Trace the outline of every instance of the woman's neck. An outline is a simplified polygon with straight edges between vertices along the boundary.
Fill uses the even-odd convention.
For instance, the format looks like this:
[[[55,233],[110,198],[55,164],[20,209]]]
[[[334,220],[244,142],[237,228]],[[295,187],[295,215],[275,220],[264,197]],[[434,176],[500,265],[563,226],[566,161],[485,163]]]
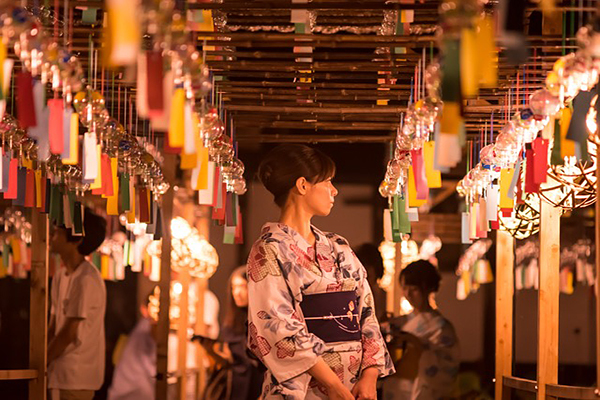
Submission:
[[[312,215],[297,204],[292,203],[285,206],[281,213],[279,222],[288,226],[298,232],[310,245],[314,244],[315,240],[314,234],[312,233],[311,226],[311,221]]]

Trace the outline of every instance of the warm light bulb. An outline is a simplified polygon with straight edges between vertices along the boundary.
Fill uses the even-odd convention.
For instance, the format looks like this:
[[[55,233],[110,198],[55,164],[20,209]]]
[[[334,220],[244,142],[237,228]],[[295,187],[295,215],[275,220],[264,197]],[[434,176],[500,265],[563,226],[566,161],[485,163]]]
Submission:
[[[182,291],[182,284],[179,282],[175,282],[173,286],[174,293],[177,295],[181,295]]]
[[[171,232],[172,236],[176,239],[182,240],[191,235],[192,229],[187,221],[180,217],[178,217],[171,220]]]

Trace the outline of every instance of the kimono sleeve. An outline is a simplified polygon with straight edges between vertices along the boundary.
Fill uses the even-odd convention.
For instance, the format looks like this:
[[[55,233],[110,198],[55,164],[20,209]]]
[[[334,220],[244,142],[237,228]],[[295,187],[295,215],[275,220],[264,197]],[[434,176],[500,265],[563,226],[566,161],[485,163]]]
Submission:
[[[358,271],[357,293],[360,318],[362,344],[363,352],[361,366],[361,373],[365,368],[374,367],[378,369],[380,377],[388,376],[396,372],[394,366],[381,333],[380,326],[375,314],[373,294],[366,278],[366,271],[358,259],[353,252],[350,251],[353,262],[359,266]]]
[[[293,298],[288,287],[288,282],[282,274],[276,249],[271,243],[257,242],[252,248],[247,266],[248,278],[248,296],[249,300],[248,311],[248,347],[264,364],[279,382],[283,382],[304,373],[316,363],[320,354],[324,351],[324,343],[318,338],[308,332],[301,313],[296,311]]]

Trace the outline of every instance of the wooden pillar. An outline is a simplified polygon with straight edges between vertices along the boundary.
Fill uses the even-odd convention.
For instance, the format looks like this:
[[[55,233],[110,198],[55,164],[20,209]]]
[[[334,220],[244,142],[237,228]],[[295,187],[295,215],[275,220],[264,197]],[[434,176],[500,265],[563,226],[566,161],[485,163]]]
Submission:
[[[180,313],[177,327],[178,333],[178,369],[180,373],[179,385],[180,389],[179,395],[181,400],[185,400],[187,397],[187,351],[188,337],[189,315],[188,309],[189,303],[190,277],[189,271],[183,267],[179,273],[179,283],[181,284],[182,290],[179,301],[179,305]]]
[[[538,340],[537,363],[537,381],[538,387],[537,400],[545,400],[546,384],[557,384],[558,374],[559,292],[560,246],[560,209],[554,207],[541,199],[540,212],[541,216],[540,227],[539,284],[538,299]]]
[[[503,376],[512,376],[513,312],[514,280],[514,238],[506,231],[497,230],[496,235],[496,348],[495,389],[495,399],[503,399]]]
[[[171,259],[171,237],[170,224],[173,213],[173,209],[174,193],[172,187],[162,196],[162,227],[163,233],[161,249],[161,260],[159,285],[160,291],[160,302],[157,329],[157,368],[156,391],[156,400],[167,400],[168,382],[167,383],[168,361],[168,343],[169,327],[170,287],[171,277],[170,273]],[[176,156],[172,154],[165,154],[165,158],[163,164],[163,172],[165,180],[172,185],[175,179]]]
[[[600,270],[600,202],[597,197],[600,196],[600,187],[598,186],[600,183],[600,168],[598,168],[598,164],[600,161],[600,146],[597,146],[597,157],[596,163],[597,167],[596,172],[597,183],[596,181],[597,199],[595,205],[595,237],[596,259],[596,279],[595,284],[596,306],[596,363],[597,387],[600,387]]]
[[[204,318],[205,302],[205,295],[208,285],[208,279],[196,279],[197,290],[196,319],[195,331],[202,335],[207,335],[206,326]],[[197,390],[198,398],[202,398],[207,381],[207,377],[205,365],[205,361],[207,357],[205,350],[198,342],[196,345],[196,363],[198,368],[197,385]],[[200,206],[199,211],[200,218],[196,219],[195,226],[198,230],[199,234],[207,240],[209,240],[210,234],[210,208],[207,206]]]
[[[395,243],[395,264],[393,281],[391,286],[392,290],[391,296],[393,300],[393,315],[397,317],[400,313],[400,309],[402,294],[400,287],[399,277],[402,269],[402,241]]]
[[[37,370],[37,378],[29,380],[29,400],[45,400],[47,393],[46,366],[47,362],[48,298],[48,262],[49,248],[48,244],[49,226],[47,214],[40,213],[36,208],[32,210],[32,242],[30,284],[30,344],[29,365],[30,369]]]
[[[205,300],[205,294],[208,284],[208,280],[198,278],[196,281],[198,297],[196,305],[196,320],[195,331],[202,335],[208,335],[204,318]],[[198,398],[202,398],[206,385],[207,375],[206,373],[205,362],[207,355],[203,347],[199,344],[197,344],[196,353],[196,361],[198,369],[197,392]]]

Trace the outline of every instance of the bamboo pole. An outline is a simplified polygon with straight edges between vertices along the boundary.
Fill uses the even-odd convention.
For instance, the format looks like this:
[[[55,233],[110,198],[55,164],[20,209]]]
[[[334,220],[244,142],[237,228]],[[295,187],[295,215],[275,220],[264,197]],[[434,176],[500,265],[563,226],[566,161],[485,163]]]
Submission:
[[[162,197],[162,225],[163,235],[161,247],[161,255],[160,278],[159,284],[160,292],[160,303],[157,327],[157,368],[156,391],[156,400],[167,400],[168,384],[167,380],[168,368],[168,338],[170,326],[169,320],[171,270],[171,237],[170,224],[173,214],[173,204],[174,196],[173,189],[169,189]],[[163,165],[163,174],[167,182],[174,182],[175,174],[176,156],[172,154],[165,154],[165,159]]]
[[[497,230],[496,235],[497,240],[496,243],[496,359],[495,382],[495,399],[503,399],[503,376],[512,376],[513,308],[514,284],[514,239],[508,232]]]
[[[540,235],[538,311],[537,387],[538,385],[537,400],[545,400],[546,384],[557,384],[558,376],[559,288],[560,248],[560,209],[555,207],[540,199]]]
[[[35,207],[32,212],[32,250],[31,254],[30,293],[30,338],[29,367],[37,372],[37,377],[29,382],[29,400],[45,400],[47,395],[47,386],[46,367],[47,363],[48,311],[48,291],[49,229],[48,216],[39,212]]]

